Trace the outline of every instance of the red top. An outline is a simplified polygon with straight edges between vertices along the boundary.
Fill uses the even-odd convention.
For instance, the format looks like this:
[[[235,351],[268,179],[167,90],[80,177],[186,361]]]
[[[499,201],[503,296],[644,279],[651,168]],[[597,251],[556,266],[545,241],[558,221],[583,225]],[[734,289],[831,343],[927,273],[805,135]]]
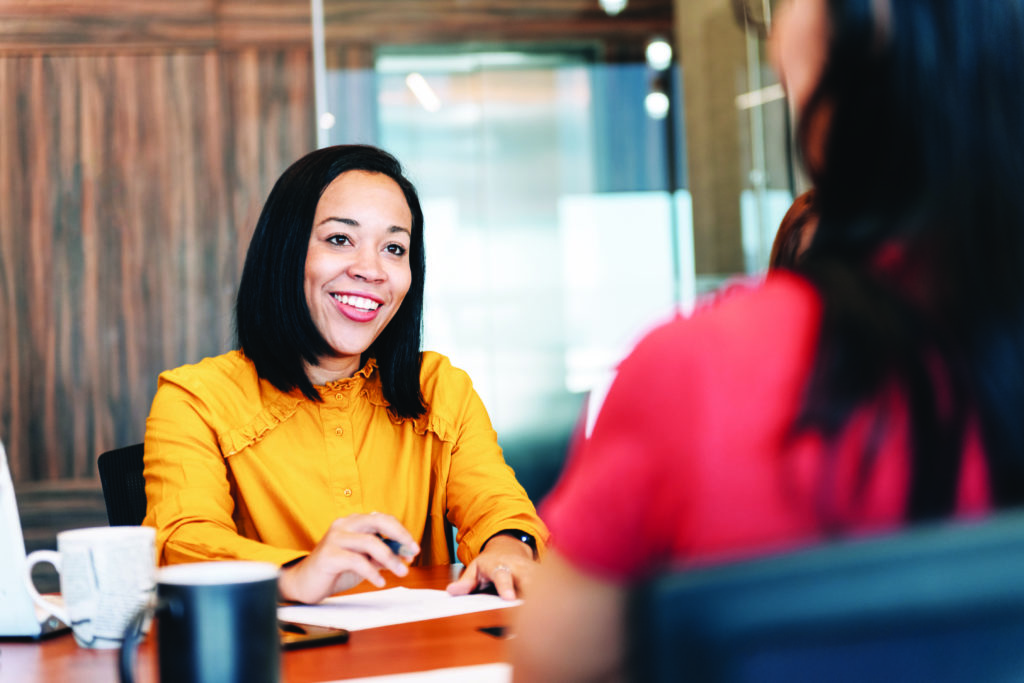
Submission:
[[[578,567],[613,580],[630,580],[672,565],[692,565],[770,552],[812,543],[822,537],[820,502],[827,448],[823,440],[813,433],[787,439],[812,369],[821,319],[821,301],[812,285],[794,275],[782,273],[771,276],[760,288],[738,291],[687,319],[674,320],[650,333],[621,365],[589,438],[576,443],[563,477],[541,509],[556,548]],[[856,414],[836,445],[834,506],[847,528],[860,532],[889,530],[902,523],[908,486],[909,428],[906,405],[895,387]],[[976,429],[971,429],[967,441],[959,495],[959,513],[967,516],[983,515],[989,507],[984,459]],[[876,462],[860,497],[853,496],[859,460],[876,432],[880,436]]]

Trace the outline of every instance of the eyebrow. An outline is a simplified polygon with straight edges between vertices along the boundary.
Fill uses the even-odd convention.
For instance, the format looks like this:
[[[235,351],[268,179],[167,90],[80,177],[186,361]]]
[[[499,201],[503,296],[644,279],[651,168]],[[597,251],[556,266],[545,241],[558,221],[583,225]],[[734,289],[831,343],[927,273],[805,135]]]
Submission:
[[[360,223],[354,219],[330,216],[326,218],[319,223],[316,227],[319,227],[329,222],[339,222],[354,227],[361,227]],[[399,232],[407,234],[411,239],[411,230],[402,226],[392,225],[387,228],[387,233],[397,233]]]

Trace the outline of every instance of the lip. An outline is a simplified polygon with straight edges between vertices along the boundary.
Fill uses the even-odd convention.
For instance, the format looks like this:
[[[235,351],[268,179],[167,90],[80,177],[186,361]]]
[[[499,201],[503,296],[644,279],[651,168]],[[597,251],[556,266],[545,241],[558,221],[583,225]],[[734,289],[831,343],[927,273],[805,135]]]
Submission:
[[[347,318],[355,322],[364,323],[374,320],[381,312],[384,306],[384,300],[380,297],[370,293],[351,291],[329,292],[331,300],[339,312]],[[379,307],[375,310],[369,311],[352,306],[341,302],[335,297],[345,295],[362,297],[378,303]]]

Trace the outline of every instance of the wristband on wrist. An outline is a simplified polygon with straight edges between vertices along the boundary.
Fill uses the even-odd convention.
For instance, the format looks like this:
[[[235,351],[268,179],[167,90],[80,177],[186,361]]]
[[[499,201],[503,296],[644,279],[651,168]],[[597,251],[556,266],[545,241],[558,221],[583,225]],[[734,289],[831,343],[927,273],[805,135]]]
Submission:
[[[481,549],[485,548],[488,542],[496,536],[508,536],[517,540],[525,544],[531,548],[535,560],[537,556],[537,546],[536,539],[530,534],[524,531],[517,529],[505,529],[494,534],[484,543]]]
[[[286,562],[280,566],[282,570],[283,569],[288,568],[297,564],[309,556],[307,555],[302,555]]]

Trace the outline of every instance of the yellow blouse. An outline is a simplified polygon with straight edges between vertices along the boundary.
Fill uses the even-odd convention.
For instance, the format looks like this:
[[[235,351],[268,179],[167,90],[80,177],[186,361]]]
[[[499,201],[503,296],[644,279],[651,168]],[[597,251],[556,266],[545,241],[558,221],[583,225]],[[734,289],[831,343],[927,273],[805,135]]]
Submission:
[[[391,419],[373,360],[354,376],[317,387],[324,401],[312,402],[296,390],[285,394],[258,377],[254,366],[239,350],[161,373],[145,432],[146,524],[157,529],[157,552],[161,564],[220,559],[259,560],[282,564],[306,555],[323,536],[334,519],[354,513],[385,512],[398,518],[423,548],[416,564],[448,563],[445,517],[458,529],[458,557],[464,564],[472,560],[489,537],[504,529],[520,529],[535,536],[542,550],[548,531],[503,457],[487,414],[466,373],[452,366],[446,357],[429,351],[422,355],[421,388],[428,410],[418,419]]]

